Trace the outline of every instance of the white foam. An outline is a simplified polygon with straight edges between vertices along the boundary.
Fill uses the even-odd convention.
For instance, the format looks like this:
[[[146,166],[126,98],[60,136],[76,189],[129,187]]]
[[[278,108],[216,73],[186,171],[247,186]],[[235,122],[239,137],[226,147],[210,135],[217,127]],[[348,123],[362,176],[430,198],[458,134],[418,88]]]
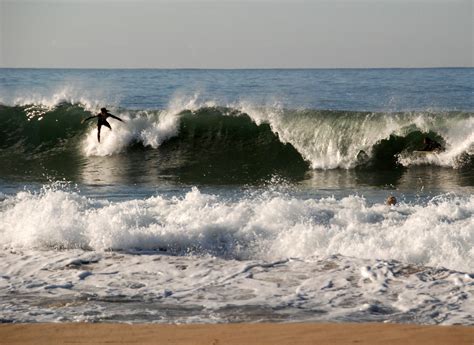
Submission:
[[[74,192],[49,189],[37,194],[22,192],[4,201],[0,215],[0,243],[15,248],[90,248],[96,250],[140,248],[145,249],[163,248],[182,255],[189,252],[204,253],[225,257],[247,259],[256,258],[274,260],[283,258],[338,254],[371,259],[395,259],[406,263],[445,267],[469,272],[474,266],[474,197],[441,196],[424,205],[400,204],[394,208],[379,204],[370,205],[362,197],[352,196],[343,198],[299,199],[283,193],[269,192],[232,201],[194,189],[181,198],[157,196],[146,199],[112,203],[95,201]]]
[[[159,111],[141,111],[133,115],[127,112],[118,113],[112,112],[116,115],[123,119],[126,123],[120,123],[114,120],[110,120],[112,131],[105,127],[102,127],[101,134],[101,142],[99,143],[97,139],[97,127],[92,125],[82,143],[83,152],[88,156],[106,156],[122,152],[132,143],[138,142],[145,146],[149,146],[153,148],[157,148],[165,141],[177,135],[179,130],[180,113],[185,110],[196,110],[202,107],[207,107],[215,105],[211,102],[200,103],[198,93],[190,98],[173,98],[166,110]]]
[[[205,256],[170,256],[157,253],[120,253],[108,252],[100,254],[76,250],[54,251],[4,251],[0,263],[0,289],[2,310],[1,321],[10,322],[130,322],[193,323],[277,321],[322,322],[383,322],[473,325],[473,309],[472,300],[473,276],[447,270],[405,265],[394,261],[365,260],[341,256],[319,257],[268,261],[262,260],[239,261]]]
[[[91,127],[83,141],[82,145],[84,153],[88,156],[105,156],[115,154],[121,152],[133,142],[140,142],[145,146],[149,146],[156,148],[164,141],[178,134],[179,117],[178,114],[170,112],[153,112],[143,111],[133,117],[126,113],[121,113],[115,114],[126,122],[122,123],[114,120],[110,120],[112,130],[107,129],[104,125],[101,130],[101,142],[99,143],[97,139],[97,130],[95,124]]]
[[[67,85],[65,86],[60,86],[53,90],[48,91],[47,94],[41,92],[29,91],[27,97],[23,94],[16,96],[12,96],[10,100],[5,100],[4,104],[15,106],[33,106],[48,111],[63,103],[76,104],[83,106],[85,110],[97,112],[104,104],[112,104],[118,100],[112,99],[100,91],[83,89],[77,86],[71,85]]]

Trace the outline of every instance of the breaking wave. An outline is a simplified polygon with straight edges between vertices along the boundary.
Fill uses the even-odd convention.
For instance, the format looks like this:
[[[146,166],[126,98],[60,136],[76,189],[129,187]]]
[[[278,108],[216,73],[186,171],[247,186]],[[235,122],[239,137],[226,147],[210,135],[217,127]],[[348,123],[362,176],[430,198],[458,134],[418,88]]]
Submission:
[[[223,107],[211,103],[199,104],[194,100],[176,104],[165,110],[149,110],[111,109],[112,113],[124,119],[125,123],[110,120],[113,131],[103,127],[101,144],[97,142],[95,123],[81,124],[81,120],[97,112],[99,106],[88,106],[65,102],[52,105],[22,105],[14,106],[0,105],[0,156],[11,161],[49,157],[75,157],[84,160],[105,156],[138,154],[154,150],[167,157],[170,166],[191,167],[195,165],[220,166],[224,169],[272,169],[276,171],[288,169],[301,173],[310,169],[362,168],[383,169],[398,166],[407,166],[424,164],[456,168],[472,167],[474,152],[474,114],[467,112],[399,112],[395,113],[318,110],[303,109],[299,110],[276,107],[254,107],[244,104]],[[426,135],[444,145],[445,150],[437,154],[417,155],[411,153],[420,149]]]
[[[177,255],[202,254],[235,259],[275,259],[337,254],[372,259],[393,259],[409,263],[469,271],[474,265],[474,236],[472,232],[474,217],[474,196],[460,197],[448,194],[435,197],[423,204],[401,203],[395,207],[369,203],[362,197],[350,196],[339,199],[332,197],[316,199],[297,198],[281,191],[260,192],[235,199],[203,193],[195,187],[183,196],[168,197],[159,195],[148,198],[117,202],[87,198],[79,193],[47,186],[39,193],[21,192],[6,198],[0,205],[0,244],[17,248],[29,249],[80,248],[94,250],[161,250]]]

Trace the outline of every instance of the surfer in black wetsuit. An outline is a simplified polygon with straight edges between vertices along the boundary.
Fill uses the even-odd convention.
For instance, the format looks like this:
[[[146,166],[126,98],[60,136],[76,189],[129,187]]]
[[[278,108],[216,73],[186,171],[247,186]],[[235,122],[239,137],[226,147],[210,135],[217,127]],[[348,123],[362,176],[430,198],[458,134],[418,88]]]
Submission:
[[[105,107],[101,108],[101,112],[98,114],[94,116],[92,116],[83,120],[82,123],[89,120],[97,117],[98,119],[97,125],[98,129],[98,133],[97,135],[98,141],[100,144],[100,135],[101,127],[102,125],[108,127],[111,131],[112,129],[110,125],[107,121],[106,118],[111,117],[122,122],[123,122],[123,120],[109,113]]]
[[[423,141],[424,146],[422,150],[420,151],[442,151],[443,149],[442,145],[434,140],[430,139],[429,137],[425,137]]]

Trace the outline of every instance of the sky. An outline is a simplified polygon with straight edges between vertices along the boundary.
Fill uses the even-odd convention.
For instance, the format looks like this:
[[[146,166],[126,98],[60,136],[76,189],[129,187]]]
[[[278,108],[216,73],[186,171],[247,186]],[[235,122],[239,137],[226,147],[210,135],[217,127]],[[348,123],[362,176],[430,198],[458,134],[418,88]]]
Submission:
[[[368,68],[391,67],[473,67],[474,46],[473,41],[473,0],[298,0],[294,1],[268,0],[251,1],[247,0],[161,0],[157,1],[67,0],[60,1],[32,0],[0,0],[0,67],[81,68]]]

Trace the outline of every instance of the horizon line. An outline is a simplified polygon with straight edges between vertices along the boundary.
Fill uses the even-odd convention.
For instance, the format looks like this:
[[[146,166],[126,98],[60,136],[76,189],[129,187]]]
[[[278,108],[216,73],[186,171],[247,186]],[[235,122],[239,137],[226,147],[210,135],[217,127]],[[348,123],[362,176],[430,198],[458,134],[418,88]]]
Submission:
[[[474,66],[434,66],[432,67],[230,67],[226,68],[212,67],[0,67],[0,69],[33,69],[56,70],[64,69],[71,70],[337,70],[345,69],[348,70],[371,70],[394,69],[472,69]]]

